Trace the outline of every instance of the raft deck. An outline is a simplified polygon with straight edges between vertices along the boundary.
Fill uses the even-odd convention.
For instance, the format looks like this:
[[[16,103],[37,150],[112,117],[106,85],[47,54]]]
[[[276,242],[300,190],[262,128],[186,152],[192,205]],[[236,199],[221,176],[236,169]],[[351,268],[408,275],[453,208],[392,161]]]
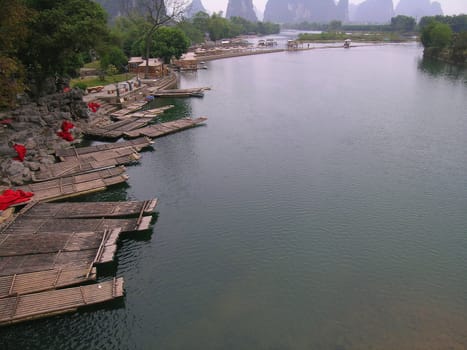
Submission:
[[[137,101],[126,106],[126,107],[116,111],[110,113],[110,117],[119,117],[123,116],[127,114],[133,113],[139,110],[145,106],[150,101]]]
[[[4,276],[58,269],[76,269],[86,266],[88,267],[100,264],[104,264],[112,261],[117,248],[117,241],[121,232],[120,228],[113,229],[99,232],[91,232],[43,234],[0,234],[0,241],[0,276]]]
[[[107,189],[109,186],[125,182],[129,179],[124,167],[115,167],[89,173],[40,182],[18,187],[18,189],[35,193],[31,200],[38,201],[51,201],[73,197]]]
[[[142,110],[137,112],[124,115],[123,116],[113,117],[113,119],[120,120],[124,120],[132,118],[150,117],[154,118],[164,113],[165,111],[170,109],[174,107],[174,105],[167,105],[169,106],[165,106],[157,108],[146,110]]]
[[[137,118],[127,119],[120,121],[111,123],[107,125],[98,127],[88,127],[83,130],[83,134],[88,137],[92,137],[100,139],[107,139],[114,140],[122,137],[125,132],[141,128],[147,125],[152,121],[153,117],[144,117],[142,118]]]
[[[34,182],[38,182],[56,179],[62,177],[77,175],[114,167],[120,165],[128,165],[138,162],[141,157],[141,155],[130,148],[124,148],[122,149],[116,149],[106,150],[99,152],[91,153],[68,158],[66,161],[56,163],[48,165],[41,165],[40,170],[34,173],[32,178]]]
[[[152,142],[148,137],[143,137],[136,139],[132,140],[128,140],[121,142],[101,144],[92,146],[77,148],[71,148],[61,149],[56,151],[56,156],[60,158],[63,162],[70,158],[75,158],[79,156],[85,155],[89,155],[93,153],[99,153],[103,151],[129,148],[137,152],[138,152],[147,147],[151,146]]]
[[[29,273],[16,274],[4,276],[0,276],[0,299],[12,296],[40,292],[42,291],[56,289],[79,284],[94,280],[96,279],[96,268],[85,266],[81,268],[63,269],[54,269]]]
[[[112,280],[89,285],[49,291],[25,295],[12,296],[6,298],[0,299],[0,326],[6,325],[23,321],[41,318],[75,311],[79,308],[89,305],[100,303],[122,297],[124,293],[123,288],[123,278],[115,278]]]
[[[201,117],[194,119],[188,118],[184,118],[174,121],[162,123],[155,124],[139,129],[133,131],[125,132],[124,135],[125,138],[133,138],[141,136],[146,136],[151,138],[155,138],[159,137],[180,131],[191,128],[203,123],[207,120],[207,117]]]

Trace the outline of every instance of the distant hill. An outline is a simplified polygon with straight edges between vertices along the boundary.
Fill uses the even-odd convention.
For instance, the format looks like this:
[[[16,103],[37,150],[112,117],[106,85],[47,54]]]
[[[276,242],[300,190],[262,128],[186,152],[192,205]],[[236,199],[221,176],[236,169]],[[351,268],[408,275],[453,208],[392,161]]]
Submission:
[[[394,8],[392,0],[366,0],[359,5],[356,9],[354,16],[355,17],[350,19],[354,22],[365,23],[389,23],[392,17],[394,17]]]
[[[93,0],[98,3],[105,9],[109,16],[109,21],[119,16],[124,15],[129,9],[133,9],[138,8],[136,0]],[[160,0],[158,1],[164,1]]]
[[[281,23],[294,23],[306,21],[309,22],[325,23],[334,20],[346,21],[348,17],[349,0],[339,0],[337,4],[334,0],[268,0],[265,8],[264,19],[266,21]]]
[[[400,0],[400,1],[395,10],[396,15],[404,15],[413,17],[417,19],[426,16],[430,16],[443,15],[443,11],[439,2],[432,2],[429,0]]]
[[[237,17],[241,17],[245,19],[253,22],[257,22],[258,20],[254,9],[252,0],[229,0],[226,13],[226,18]]]
[[[199,12],[203,12],[208,13],[208,12],[203,5],[201,1],[202,0],[193,0],[190,5],[188,5],[185,11],[184,16],[184,17],[189,18],[193,17],[195,15]]]

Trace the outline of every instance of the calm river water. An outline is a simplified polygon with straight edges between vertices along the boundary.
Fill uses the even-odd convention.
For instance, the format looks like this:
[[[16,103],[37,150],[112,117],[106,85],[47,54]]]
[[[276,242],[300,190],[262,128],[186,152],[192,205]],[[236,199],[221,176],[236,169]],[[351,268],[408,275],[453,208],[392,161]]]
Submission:
[[[166,119],[182,115],[209,116],[207,125],[156,140],[154,152],[145,152],[139,166],[129,167],[129,185],[87,198],[88,200],[161,199],[153,232],[123,239],[119,247],[116,265],[102,273],[125,277],[126,297],[120,302],[72,314],[0,329],[0,349],[159,349],[163,350],[314,349],[322,350],[385,349],[465,349],[467,343],[467,74],[452,67],[421,61],[421,48],[412,44],[271,54],[208,62],[208,70],[181,76],[181,87],[212,86],[203,99],[159,100],[159,104],[177,103]]]

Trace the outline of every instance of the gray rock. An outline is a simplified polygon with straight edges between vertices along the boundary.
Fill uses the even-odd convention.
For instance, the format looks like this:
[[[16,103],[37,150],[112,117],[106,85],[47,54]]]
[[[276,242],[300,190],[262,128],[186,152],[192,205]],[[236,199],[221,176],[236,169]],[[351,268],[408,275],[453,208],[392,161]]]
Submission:
[[[25,168],[23,163],[18,161],[13,161],[9,164],[11,165],[6,169],[6,173],[9,177],[14,176],[20,175],[23,173],[24,169]]]

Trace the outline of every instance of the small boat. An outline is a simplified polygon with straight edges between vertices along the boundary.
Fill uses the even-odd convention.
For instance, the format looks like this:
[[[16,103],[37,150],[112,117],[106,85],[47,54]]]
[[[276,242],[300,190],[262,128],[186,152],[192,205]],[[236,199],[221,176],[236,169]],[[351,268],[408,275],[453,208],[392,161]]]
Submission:
[[[344,42],[344,48],[350,48],[351,42],[351,40],[350,39],[346,39]]]

